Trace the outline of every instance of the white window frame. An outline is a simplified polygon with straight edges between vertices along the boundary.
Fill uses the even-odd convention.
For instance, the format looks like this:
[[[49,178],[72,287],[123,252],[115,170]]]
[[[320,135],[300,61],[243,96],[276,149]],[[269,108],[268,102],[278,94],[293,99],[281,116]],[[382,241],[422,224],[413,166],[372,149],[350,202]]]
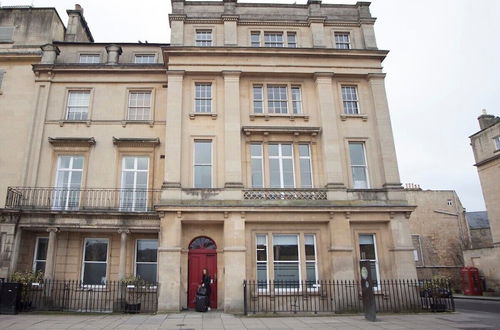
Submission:
[[[257,31],[253,30],[255,31],[250,31],[250,40],[249,38],[250,43],[250,47],[256,48],[261,47],[261,37],[262,33],[261,31]],[[258,39],[255,43],[252,39],[253,36],[258,36]]]
[[[214,113],[213,90],[213,83],[211,82],[195,82],[194,85],[194,92],[193,113],[196,114],[212,114]],[[198,86],[209,86],[210,97],[197,97],[197,92]],[[209,111],[202,111],[197,109],[197,102],[198,100],[205,101],[209,100],[210,101],[209,106]]]
[[[290,142],[291,143],[275,143],[273,142],[268,144],[268,150],[269,174],[269,180],[271,180],[270,165],[270,159],[278,159],[279,163],[280,177],[280,187],[269,187],[271,188],[292,189],[296,189],[296,177],[295,164],[294,143]],[[289,159],[292,161],[293,183],[293,187],[284,187],[283,164],[283,159]],[[282,149],[282,145],[291,145],[291,152],[292,152],[291,156],[283,156]],[[278,145],[278,156],[271,156],[269,152],[269,145]],[[269,185],[271,186],[271,181]]]
[[[345,115],[359,115],[362,113],[361,112],[358,87],[357,85],[347,84],[342,84],[341,87],[341,97],[342,101],[343,113]],[[346,88],[352,88],[354,91],[355,95],[355,99],[345,99],[344,96],[344,89],[348,89]],[[349,112],[346,106],[346,104],[355,104],[356,110],[355,112]]]
[[[370,184],[370,180],[368,162],[367,154],[366,149],[366,143],[363,141],[357,141],[353,140],[355,141],[348,141],[348,148],[350,164],[351,177],[352,187],[354,189],[370,189],[371,185]],[[350,144],[361,144],[363,149],[363,154],[365,162],[365,164],[363,165],[353,165],[352,159],[350,153]],[[353,168],[364,168],[366,179],[366,187],[355,187],[354,174]]]
[[[335,31],[334,34],[333,41],[336,49],[352,49],[351,33],[350,32],[340,31]],[[337,36],[344,36],[347,35],[347,42],[343,41],[339,42],[337,40]],[[339,45],[347,45],[347,47],[339,47]]]
[[[122,204],[124,200],[122,193],[120,197],[120,209],[124,209],[132,212],[137,211],[141,212],[147,209],[148,201],[148,196],[149,180],[150,156],[145,156],[136,155],[132,156],[122,156],[121,179],[121,189],[131,189],[129,188],[124,188],[124,181],[126,172],[134,172],[134,181],[132,191],[133,196],[132,201],[132,206],[123,206]],[[146,198],[144,202],[145,204],[145,209],[136,209],[137,195],[137,174],[140,172],[147,172],[146,181],[147,187],[144,189]],[[138,159],[140,158],[147,159],[147,170],[138,169]],[[134,169],[125,169],[125,160],[128,158],[134,158]]]
[[[375,261],[375,265],[377,277],[377,286],[373,287],[374,291],[379,291],[380,289],[381,280],[379,266],[379,260],[377,248],[377,235],[374,233],[359,233],[358,236],[358,247],[360,251],[359,258],[360,262],[363,261],[371,261],[369,262]],[[375,259],[362,259],[361,257],[360,236],[370,236],[370,234],[373,238],[375,255]]]
[[[79,63],[82,64],[100,64],[101,62],[101,55],[98,53],[83,53],[79,54]],[[90,58],[95,59],[97,58],[97,61],[91,60],[93,61],[83,61],[81,60],[85,58],[90,59]]]
[[[312,163],[312,151],[311,144],[309,143],[297,143],[298,153],[299,166],[299,170],[301,182],[300,181],[301,188],[313,188],[314,186],[314,179]],[[304,159],[308,160],[311,178],[311,187],[303,187],[302,184],[302,168],[300,160]],[[309,156],[301,156],[300,153],[300,145],[307,145],[309,153]]]
[[[139,238],[141,239],[136,239],[135,244],[134,264],[134,276],[137,276],[137,265],[140,264],[152,264],[156,265],[156,281],[154,282],[158,283],[158,256],[159,240],[157,239],[153,239],[143,238],[145,239]],[[156,241],[157,243],[157,261],[155,262],[138,262],[137,259],[139,241]]]
[[[264,157],[265,159],[264,152],[263,143],[259,142],[253,142],[251,143],[250,144],[250,160],[251,158],[250,167],[250,179],[252,188],[264,188],[265,186],[265,176]],[[255,186],[253,183],[253,169],[252,165],[254,159],[260,160],[261,167],[262,185],[260,186]],[[260,156],[253,156],[251,151],[252,145],[258,145],[260,148]]]
[[[492,139],[494,140],[495,151],[499,151],[500,149],[500,136],[498,136]]]
[[[214,144],[213,146],[214,142],[212,139],[205,139],[201,138],[199,139],[195,139],[193,142],[193,173],[192,171],[193,179],[193,188],[198,189],[209,189],[213,188],[214,184]],[[211,163],[196,163],[196,143],[200,143],[198,142],[210,142],[210,145]],[[196,167],[198,166],[210,166],[210,186],[208,187],[196,187]]]
[[[262,292],[267,292],[269,288],[268,289],[270,279],[269,278],[269,243],[268,234],[261,234],[257,233],[255,236],[255,241],[256,261],[256,271],[257,285],[257,289]],[[265,238],[266,254],[266,260],[264,261],[259,261],[258,259],[258,255],[257,251],[260,250],[256,247],[258,246],[258,241],[256,237],[261,236]],[[258,270],[258,266],[257,266],[260,262],[260,264],[265,264],[266,266],[266,278],[267,278],[265,287],[263,288],[259,287],[259,284],[257,274]]]
[[[195,46],[202,47],[210,47],[214,46],[214,42],[213,37],[214,37],[213,30],[211,29],[195,29]],[[200,37],[202,35],[210,36],[211,37],[206,39],[202,38],[197,38],[199,37],[198,33],[200,33]]]
[[[301,273],[302,264],[301,251],[302,247],[300,237],[301,235],[297,233],[272,233],[271,235],[273,254],[272,267],[273,265],[273,273],[274,277],[273,281],[275,284],[276,280],[275,263],[289,263],[292,261],[276,261],[274,254],[274,236],[297,236],[297,249],[298,259],[297,259],[299,283],[298,282],[297,288],[289,288],[285,289],[281,288],[276,288],[276,285],[274,285],[275,291],[282,292],[294,292],[302,290],[302,271]]]
[[[314,257],[315,257],[314,261],[307,260],[307,255],[304,256],[305,263],[306,269],[306,281],[308,281],[307,278],[307,264],[310,263],[314,263],[315,269],[315,274],[316,280],[314,284],[311,286],[315,289],[319,288],[318,268],[318,263],[317,265],[318,260],[317,247],[317,243],[316,234],[312,234],[306,233],[304,235],[304,248],[305,250],[306,240],[306,236],[311,236],[313,237],[314,247]]]
[[[153,94],[152,90],[135,90],[133,89],[128,91],[127,112],[127,121],[132,121],[136,122],[145,121],[151,121],[152,119],[152,110],[153,98]],[[149,94],[149,105],[148,107],[136,106],[131,106],[132,96],[137,94]],[[130,110],[133,109],[142,109],[144,108],[148,108],[149,113],[148,118],[138,119],[131,119],[130,114]],[[137,111],[136,113],[136,118],[137,116]]]
[[[286,46],[286,36],[287,38],[285,31],[264,31],[263,46],[267,48],[285,48]],[[273,36],[281,36],[281,42],[279,42],[279,41],[276,37],[276,40],[272,39],[269,40],[271,41],[267,41],[267,37],[272,35]],[[281,43],[281,45],[282,46],[276,46],[276,45]]]
[[[66,189],[64,200],[64,206],[57,205],[61,197],[57,197],[60,192],[56,189],[55,193],[53,197],[52,206],[53,209],[70,209],[74,207],[68,205],[71,199],[72,189],[82,189],[84,171],[85,165],[85,159],[84,155],[74,154],[76,155],[70,155],[62,154],[57,156],[57,164],[54,187],[57,188]],[[70,186],[73,172],[81,172],[81,177],[80,184],[78,188],[73,188]],[[66,182],[64,186],[59,186],[58,181],[59,181],[59,177],[63,172],[69,172],[68,182]],[[73,168],[74,159],[81,156],[82,160],[82,169],[77,169]],[[61,168],[61,162],[63,157],[71,157],[69,167],[65,168]],[[73,208],[79,208],[80,204],[80,192],[78,192],[78,205]]]
[[[76,121],[74,122],[89,121],[90,119],[90,106],[91,102],[92,94],[90,89],[69,89],[67,95],[66,107],[65,112],[65,117],[64,117],[66,121]],[[86,106],[76,106],[70,105],[70,101],[72,93],[73,94],[81,94],[79,93],[88,95],[88,102]],[[86,117],[85,119],[79,118],[81,119],[70,119],[70,113],[86,113]],[[77,108],[86,109],[86,112],[82,111],[75,112],[77,111],[70,112],[70,108]]]
[[[251,116],[304,116],[304,108],[303,89],[301,84],[293,83],[282,83],[278,82],[260,83],[252,83],[251,89],[251,93],[252,97],[251,102]],[[269,88],[273,87],[286,87],[286,93],[287,111],[278,113],[269,111],[269,100],[268,96]],[[293,89],[299,89],[300,100],[296,101],[293,100]],[[262,112],[255,112],[255,102],[261,102],[262,106]],[[256,88],[260,88],[262,97],[261,99],[256,99],[254,89]],[[300,106],[299,112],[295,112],[294,106],[294,102],[299,102]]]
[[[152,53],[137,53],[139,54],[134,54],[134,64],[156,64],[157,62],[157,58],[156,54]],[[144,61],[145,58],[151,59],[152,57],[152,61]]]
[[[99,264],[105,263],[106,267],[105,282],[108,282],[108,264],[110,257],[110,248],[109,239],[107,238],[102,238],[86,237],[84,240],[82,257],[81,272],[81,281],[82,287],[87,288],[103,288],[107,285],[85,284],[83,283],[84,279],[85,267],[85,263],[101,263]],[[107,247],[106,256],[106,260],[105,262],[99,261],[85,261],[85,257],[86,251],[85,247],[88,240],[99,240],[106,241]]]
[[[42,239],[46,239],[47,241],[47,250],[48,248],[48,243],[49,237],[45,236],[40,236],[36,238],[35,248],[33,258],[32,271],[35,272],[36,270],[36,266],[37,262],[45,262],[45,266],[46,264],[46,260],[48,259],[43,260],[41,259],[37,259],[37,256],[39,248],[39,241]],[[44,266],[43,272],[45,273],[45,268]]]

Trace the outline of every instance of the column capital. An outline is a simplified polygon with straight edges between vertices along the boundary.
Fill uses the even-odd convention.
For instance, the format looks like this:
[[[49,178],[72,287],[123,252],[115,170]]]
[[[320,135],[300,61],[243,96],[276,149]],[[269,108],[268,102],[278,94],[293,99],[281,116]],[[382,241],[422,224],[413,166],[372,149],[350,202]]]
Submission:
[[[242,72],[243,71],[233,70],[224,70],[223,69],[222,74],[224,77],[224,78],[229,77],[237,77],[239,78]]]
[[[368,80],[379,79],[383,79],[387,76],[386,75],[385,73],[368,73],[367,76]]]
[[[128,229],[118,229],[118,233],[121,234],[130,234],[130,230]]]
[[[56,227],[49,227],[45,230],[50,233],[52,232],[56,233],[60,230]]]
[[[167,72],[167,76],[172,77],[183,77],[185,74],[185,70],[168,70]]]
[[[330,78],[331,80],[335,74],[334,72],[315,72],[314,75],[314,77],[316,80],[320,78],[326,79]]]

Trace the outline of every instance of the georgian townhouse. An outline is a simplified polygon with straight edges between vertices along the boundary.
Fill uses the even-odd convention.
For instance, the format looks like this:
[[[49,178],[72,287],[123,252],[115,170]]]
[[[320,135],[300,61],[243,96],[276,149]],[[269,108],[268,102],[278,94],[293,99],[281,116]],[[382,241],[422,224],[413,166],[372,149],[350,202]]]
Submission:
[[[158,284],[158,310],[169,311],[191,308],[202,270],[206,267],[213,280],[210,307],[241,313],[244,303],[243,280],[259,280],[264,291],[270,281],[313,284],[320,280],[358,280],[360,261],[369,261],[372,279],[417,278],[408,220],[414,207],[409,205],[400,181],[381,64],[388,52],[377,48],[368,2],[351,5],[322,4],[320,0],[309,0],[307,4],[251,4],[228,0],[213,2],[172,0],[171,44],[77,42],[60,40],[44,45],[41,63],[33,65],[34,121],[30,143],[19,147],[29,160],[21,185],[9,188],[4,216],[17,224],[10,255],[12,270],[43,270],[45,278],[81,280],[84,285],[100,285],[134,275]]]

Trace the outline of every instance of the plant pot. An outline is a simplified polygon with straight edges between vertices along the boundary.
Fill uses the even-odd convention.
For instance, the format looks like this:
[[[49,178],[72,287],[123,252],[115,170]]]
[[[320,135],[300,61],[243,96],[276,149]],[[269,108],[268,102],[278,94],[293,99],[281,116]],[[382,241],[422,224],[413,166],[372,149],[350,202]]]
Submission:
[[[125,313],[140,313],[141,305],[141,303],[132,304],[126,303],[125,306]]]

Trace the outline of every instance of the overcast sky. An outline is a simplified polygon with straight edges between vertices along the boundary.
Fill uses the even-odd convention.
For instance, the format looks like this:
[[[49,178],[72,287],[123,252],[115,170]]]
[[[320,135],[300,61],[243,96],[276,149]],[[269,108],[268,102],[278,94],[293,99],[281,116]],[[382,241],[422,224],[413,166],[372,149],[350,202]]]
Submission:
[[[484,202],[468,136],[479,130],[477,119],[483,108],[494,115],[500,115],[500,16],[500,0],[373,0],[371,7],[372,15],[378,18],[375,25],[378,48],[391,50],[383,65],[387,74],[386,83],[402,183],[417,183],[424,189],[456,190],[464,206],[469,211],[484,210]],[[64,22],[67,22],[66,10],[78,3],[84,8],[84,15],[97,42],[133,42],[142,41],[166,43],[170,41],[168,18],[170,0],[101,0],[0,0],[0,5],[27,5],[56,7]],[[356,1],[340,1],[324,0],[323,3],[356,3]],[[295,1],[256,1],[248,0],[244,2],[279,2],[292,3]],[[298,4],[308,0],[298,0]]]

